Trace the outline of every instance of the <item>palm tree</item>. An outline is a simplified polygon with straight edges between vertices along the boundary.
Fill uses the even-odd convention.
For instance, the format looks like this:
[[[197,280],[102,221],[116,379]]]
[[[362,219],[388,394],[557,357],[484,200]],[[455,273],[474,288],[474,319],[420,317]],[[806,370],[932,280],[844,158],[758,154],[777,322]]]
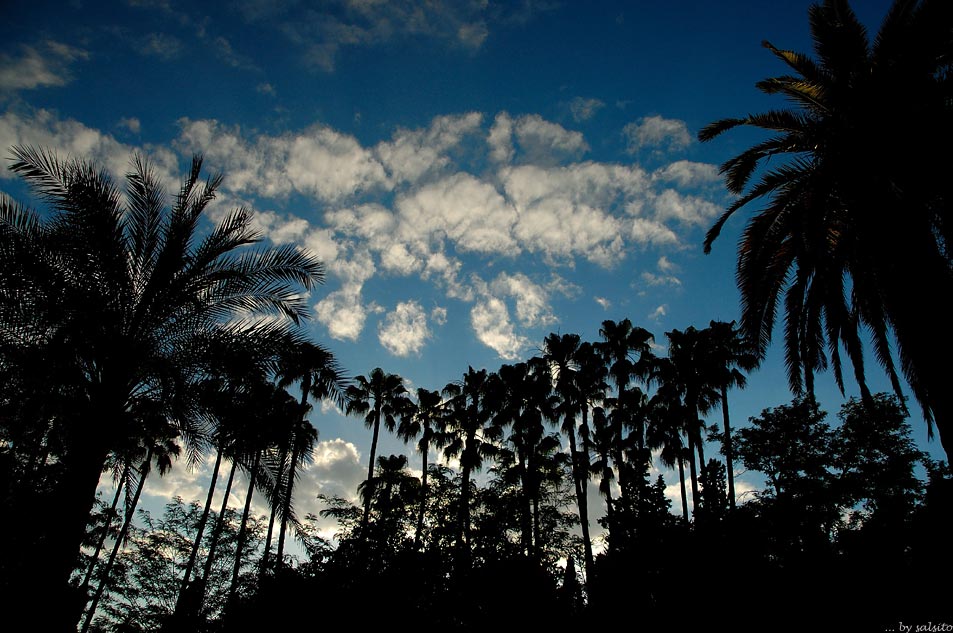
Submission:
[[[422,465],[421,488],[414,541],[415,548],[419,550],[422,540],[424,518],[428,489],[427,485],[429,452],[432,444],[441,430],[444,416],[443,400],[439,392],[418,387],[417,392],[417,401],[410,411],[401,420],[397,430],[398,437],[407,442],[419,437],[417,448],[422,458]]]
[[[307,341],[289,341],[278,361],[279,386],[286,387],[294,383],[300,383],[301,395],[300,405],[301,421],[293,427],[290,443],[291,453],[284,490],[281,496],[283,504],[276,558],[278,565],[282,565],[286,528],[291,509],[294,482],[301,459],[310,455],[317,438],[317,432],[306,417],[310,407],[308,400],[310,396],[320,400],[329,400],[336,406],[344,408],[346,402],[347,380],[332,353],[320,345]]]
[[[676,389],[682,398],[684,416],[683,425],[688,442],[689,461],[693,499],[693,513],[697,511],[699,500],[698,469],[706,464],[704,452],[703,421],[699,416],[710,412],[720,395],[715,385],[720,376],[714,368],[707,344],[709,339],[691,326],[682,331],[676,329],[665,333],[669,343],[668,363],[656,363],[656,378],[668,388]],[[695,459],[696,451],[698,458],[697,467]]]
[[[764,205],[747,223],[738,246],[737,278],[742,300],[741,331],[762,358],[771,341],[779,300],[784,296],[784,337],[789,379],[794,394],[813,394],[813,373],[828,366],[827,347],[835,379],[843,392],[840,347],[845,349],[864,398],[868,400],[860,329],[868,330],[876,357],[899,395],[901,389],[890,341],[894,337],[901,370],[929,422],[934,420],[947,456],[953,447],[953,396],[943,372],[935,371],[935,359],[953,355],[953,337],[944,311],[935,309],[934,298],[953,292],[949,180],[953,159],[945,150],[953,139],[950,26],[953,21],[953,6],[945,0],[895,0],[872,43],[846,0],[826,0],[808,10],[816,58],[764,45],[794,72],[756,83],[763,93],[784,96],[794,107],[713,122],[698,133],[704,142],[736,127],[756,127],[772,134],[722,165],[728,189],[739,196],[710,230],[704,244],[707,253],[730,216],[755,201]],[[757,168],[765,167],[758,180],[748,186]]]
[[[365,425],[373,430],[368,469],[367,482],[374,480],[374,468],[380,429],[382,424],[390,431],[394,431],[400,418],[406,415],[412,405],[401,377],[395,374],[387,374],[379,367],[372,370],[368,376],[357,376],[354,383],[346,389],[347,404],[346,409],[347,413],[364,414]],[[367,526],[370,512],[370,501],[373,497],[373,490],[369,490],[365,497],[364,508],[361,525],[363,534]]]
[[[268,449],[278,441],[270,427],[259,423],[246,438],[247,444],[244,450],[251,453],[251,463],[247,464],[248,454],[244,459],[248,480],[248,486],[236,544],[235,558],[229,592],[228,605],[234,604],[241,569],[248,522],[253,495],[261,476],[262,459]],[[266,420],[277,420],[276,428],[283,428],[287,426],[286,422],[297,420],[300,414],[298,402],[284,390],[265,381],[257,385],[252,385],[244,404],[249,408],[252,416],[260,416],[259,422]]]
[[[578,335],[572,334],[559,335],[551,334],[544,339],[543,358],[549,365],[552,373],[555,391],[561,400],[557,412],[563,419],[562,431],[569,439],[572,473],[583,540],[585,569],[587,578],[592,578],[594,562],[589,527],[588,501],[589,463],[589,430],[585,418],[588,411],[590,398],[600,390],[597,375],[594,371],[583,377],[584,352]],[[576,442],[577,414],[583,414],[583,424],[579,432],[583,439],[583,451],[578,451]]]
[[[222,180],[218,175],[199,185],[202,159],[197,155],[170,210],[164,207],[164,195],[152,168],[138,157],[134,159],[123,196],[106,173],[87,163],[17,146],[12,167],[52,209],[47,219],[4,198],[0,202],[0,310],[2,345],[18,349],[40,345],[70,373],[71,387],[50,394],[68,400],[68,422],[57,426],[56,457],[60,471],[25,542],[13,546],[32,558],[15,586],[1,587],[15,602],[26,604],[38,593],[64,608],[42,611],[37,627],[52,630],[67,629],[82,606],[67,583],[83,538],[101,474],[110,454],[139,432],[146,414],[161,410],[188,442],[193,438],[198,414],[190,389],[202,371],[209,339],[241,339],[250,332],[276,332],[309,316],[304,292],[323,279],[323,266],[311,255],[292,246],[261,250],[248,247],[258,242],[248,210],[235,210],[206,232],[200,221]],[[280,322],[266,324],[257,317],[267,314],[283,316]]]
[[[733,451],[727,391],[732,387],[744,388],[747,380],[740,370],[750,371],[757,365],[757,357],[750,349],[746,341],[735,327],[735,321],[729,323],[712,320],[708,329],[703,331],[708,338],[707,353],[713,369],[715,386],[720,388],[724,427],[724,446],[727,465],[728,496],[730,509],[734,510],[736,505],[734,484],[733,461]]]
[[[647,428],[647,444],[650,449],[660,451],[659,458],[662,464],[668,468],[678,467],[683,521],[687,525],[689,521],[689,516],[685,481],[684,464],[686,451],[682,437],[682,431],[686,417],[683,404],[676,385],[662,382],[653,397],[653,404]],[[664,357],[657,360],[660,366],[668,365],[672,362]],[[672,375],[673,370],[658,369],[661,376]]]
[[[498,372],[489,375],[484,407],[492,412],[491,426],[494,437],[501,435],[504,428],[509,427],[510,432],[506,440],[512,449],[485,452],[498,458],[504,478],[515,475],[520,484],[520,513],[521,545],[524,552],[532,558],[538,558],[541,539],[540,514],[543,456],[553,450],[551,437],[546,434],[545,421],[556,419],[555,399],[553,395],[551,372],[543,359],[535,358],[528,362],[501,366]]]
[[[178,456],[180,451],[179,447],[172,439],[173,435],[163,420],[156,420],[156,427],[165,429],[165,433],[158,429],[149,439],[150,445],[141,464],[138,469],[138,481],[134,495],[126,509],[124,522],[117,536],[108,560],[101,571],[99,584],[90,604],[81,628],[82,633],[86,633],[89,629],[101,599],[108,585],[110,574],[119,551],[126,538],[142,493],[146,479],[151,471],[153,461],[155,461],[161,477],[171,470],[173,458]]]
[[[461,382],[448,384],[443,390],[443,395],[448,401],[448,418],[440,440],[447,458],[459,457],[461,469],[461,489],[457,530],[457,545],[461,569],[469,567],[471,478],[473,471],[481,469],[484,457],[493,454],[495,436],[499,430],[490,425],[494,412],[489,399],[491,393],[489,388],[493,380],[485,369],[477,370],[469,367]]]

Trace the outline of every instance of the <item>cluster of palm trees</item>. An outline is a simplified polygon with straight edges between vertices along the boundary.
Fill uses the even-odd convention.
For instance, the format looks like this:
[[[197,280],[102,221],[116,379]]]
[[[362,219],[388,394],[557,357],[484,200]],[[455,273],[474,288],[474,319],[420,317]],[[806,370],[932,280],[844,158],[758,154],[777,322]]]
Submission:
[[[203,218],[221,182],[220,175],[200,182],[202,159],[196,156],[169,208],[152,166],[136,156],[122,192],[106,173],[87,163],[27,147],[16,147],[13,168],[49,207],[43,215],[4,197],[0,200],[0,422],[3,503],[9,515],[33,526],[26,530],[4,521],[1,594],[14,614],[41,595],[59,607],[34,614],[41,630],[73,630],[89,598],[94,576],[90,568],[76,585],[70,583],[102,474],[112,468],[116,484],[113,515],[124,489],[127,498],[122,525],[86,614],[87,629],[152,466],[165,473],[181,451],[193,466],[205,452],[215,454],[213,481],[200,530],[211,529],[213,548],[221,525],[205,526],[221,463],[230,461],[226,500],[238,468],[250,474],[244,522],[254,489],[265,490],[280,522],[277,547],[279,560],[285,543],[296,466],[308,456],[317,434],[306,418],[309,397],[343,403],[346,381],[331,352],[304,339],[297,326],[307,315],[306,291],[323,281],[323,265],[312,255],[293,246],[260,249],[249,211],[237,209],[210,226]],[[195,570],[195,550],[182,581],[184,598],[191,583],[199,587],[215,551],[207,553],[204,575]],[[300,387],[300,402],[279,387]],[[105,544],[108,524],[97,541],[97,555]]]
[[[702,500],[698,490],[705,462],[705,426],[701,417],[721,401],[724,405],[725,433],[723,437],[729,456],[731,443],[726,390],[745,383],[739,369],[752,369],[755,360],[731,323],[712,322],[708,328],[668,331],[668,356],[657,356],[653,351],[654,335],[627,320],[602,322],[600,342],[584,342],[575,334],[550,334],[545,338],[540,354],[524,362],[503,365],[495,372],[470,367],[460,380],[449,383],[440,392],[419,388],[412,398],[400,377],[377,368],[347,388],[347,412],[360,413],[373,432],[360,532],[366,530],[380,470],[373,470],[381,425],[405,441],[415,440],[423,461],[414,542],[419,546],[423,539],[429,454],[433,449],[459,464],[460,476],[455,534],[457,562],[465,568],[471,546],[471,483],[474,474],[490,459],[496,469],[505,466],[520,488],[520,548],[525,556],[537,557],[540,541],[540,494],[552,456],[561,454],[567,461],[568,484],[575,497],[582,537],[585,572],[591,577],[594,564],[587,491],[591,478],[597,479],[605,500],[610,546],[623,547],[634,525],[652,452],[657,451],[665,465],[680,468],[682,492],[682,518],[690,522],[683,464],[689,463],[694,513]]]

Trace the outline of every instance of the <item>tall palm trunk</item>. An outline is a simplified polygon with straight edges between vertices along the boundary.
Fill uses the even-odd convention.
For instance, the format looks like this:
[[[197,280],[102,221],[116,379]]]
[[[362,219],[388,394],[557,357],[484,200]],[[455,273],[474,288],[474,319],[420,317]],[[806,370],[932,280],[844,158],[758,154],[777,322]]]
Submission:
[[[202,602],[204,602],[204,593],[207,591],[213,564],[219,540],[225,524],[227,508],[238,460],[233,458],[223,497],[221,509],[214,526],[210,544],[203,571],[203,582],[202,580],[203,594],[199,606],[201,611]]]
[[[680,454],[677,459],[679,474],[681,498],[683,521],[687,525],[689,521],[687,498],[685,482],[684,461]]]
[[[588,467],[584,470],[581,463],[582,457],[577,450],[574,425],[574,419],[570,421],[567,415],[567,423],[572,473],[573,477],[584,547],[587,578],[592,569],[592,550],[589,527],[587,490],[586,485],[588,481]]]
[[[82,583],[80,587],[81,592],[85,595],[87,592],[102,549],[108,536],[113,516],[115,515],[128,473],[126,473],[117,485],[115,494],[108,513],[102,531],[91,559]]]
[[[588,504],[588,486],[590,475],[590,432],[588,424],[588,406],[584,406],[582,412],[582,422],[580,426],[580,437],[582,441],[582,451],[580,455],[580,471],[582,475],[582,492],[580,506],[580,517],[584,540],[584,559],[586,579],[592,578],[594,562],[591,539],[589,529]]]
[[[518,461],[520,472],[521,489],[520,520],[520,530],[521,548],[524,554],[529,557],[533,556],[532,508],[532,503],[531,484],[526,459],[525,449],[520,448],[518,451]]]
[[[361,538],[366,540],[366,533],[369,520],[372,498],[373,500],[374,472],[374,465],[378,443],[381,418],[381,407],[379,403],[376,407],[376,415],[373,429],[366,484],[369,488],[368,493],[365,498],[363,514],[361,524]]]
[[[150,448],[140,467],[140,476],[136,491],[129,507],[123,524],[102,574],[99,585],[87,612],[81,631],[83,633],[87,633],[100,601],[109,583],[109,575],[122,544],[125,540],[143,489],[145,481],[150,471],[153,449]]]
[[[288,437],[282,441],[279,451],[279,455],[278,466],[276,475],[268,527],[265,542],[265,546],[260,563],[259,572],[259,577],[264,577],[269,565],[269,557],[275,522],[278,510],[282,503],[282,487],[281,483],[283,474],[285,470],[285,461],[287,457],[288,443]]]
[[[82,543],[86,536],[87,522],[94,505],[100,478],[109,453],[108,444],[90,433],[88,437],[74,438],[63,460],[63,484],[38,509],[36,524],[40,526],[38,536],[31,540],[31,546],[36,548],[36,558],[14,586],[8,598],[11,604],[32,604],[37,595],[42,595],[52,604],[59,604],[63,607],[41,614],[36,623],[38,629],[44,628],[51,631],[74,631],[89,596],[80,593],[68,583]]]
[[[242,555],[246,537],[247,523],[250,511],[260,461],[263,450],[257,450],[250,471],[248,488],[236,545],[235,558],[230,585],[228,601],[228,605],[232,605],[235,599],[242,560]]]
[[[688,457],[689,461],[691,485],[693,498],[692,499],[692,512],[693,516],[697,515],[699,494],[698,479],[698,475],[695,458],[695,436],[690,431],[687,435],[689,443],[688,449]]]
[[[276,554],[276,564],[280,567],[283,563],[284,548],[287,525],[291,510],[291,503],[297,464],[300,454],[300,444],[298,434],[300,427],[296,430],[296,434],[292,438],[292,450],[288,468],[288,481],[283,496],[283,508]]]
[[[722,385],[721,394],[723,418],[725,433],[725,455],[727,463],[727,477],[729,504],[730,510],[735,510],[736,506],[733,467],[733,451],[727,393],[727,386]]]
[[[190,582],[190,578],[195,565],[206,525],[210,514],[212,501],[217,483],[222,457],[222,447],[220,443],[217,451],[206,501],[201,518],[196,528],[197,532],[183,576],[175,608],[177,613],[181,612]]]
[[[284,545],[288,519],[290,514],[294,483],[300,451],[299,435],[303,430],[306,419],[308,403],[308,395],[312,385],[310,374],[305,374],[302,383],[302,393],[300,402],[301,410],[301,418],[291,439],[292,443],[292,452],[288,472],[288,480],[285,493],[281,525],[276,555],[276,559],[279,566],[283,564]]]
[[[421,451],[422,453],[422,471],[420,497],[414,543],[415,550],[419,550],[421,545],[425,508],[428,494],[428,464],[429,440],[425,437],[422,441]]]

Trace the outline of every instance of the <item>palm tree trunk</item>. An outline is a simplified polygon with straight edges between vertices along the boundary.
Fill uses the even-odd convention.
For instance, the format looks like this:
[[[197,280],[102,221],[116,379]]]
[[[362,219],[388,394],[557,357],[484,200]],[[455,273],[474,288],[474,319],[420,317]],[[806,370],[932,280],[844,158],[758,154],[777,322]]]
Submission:
[[[423,527],[425,507],[427,499],[429,442],[425,438],[421,450],[422,454],[423,468],[422,472],[420,498],[417,521],[415,532],[414,544],[415,550],[420,550]]]
[[[222,456],[222,448],[220,444],[216,454],[216,459],[213,470],[206,501],[201,518],[197,527],[197,531],[189,559],[184,572],[183,577],[176,604],[176,612],[180,612],[183,602],[197,558],[205,528],[211,509],[212,500],[217,482]]]
[[[680,455],[678,458],[678,466],[680,482],[680,486],[682,509],[683,519],[686,525],[688,525],[689,520],[687,498],[685,482],[684,461]]]
[[[698,481],[698,475],[696,467],[695,454],[695,443],[694,434],[690,432],[687,434],[689,439],[688,453],[692,493],[692,513],[693,517],[697,514],[699,494]]]
[[[81,592],[85,595],[86,594],[102,549],[108,536],[110,526],[123,490],[125,481],[125,476],[117,485],[115,494],[101,534],[80,588]]]
[[[117,538],[105,567],[96,592],[87,612],[81,631],[83,633],[87,633],[100,601],[109,581],[109,575],[122,544],[125,540],[143,489],[145,481],[150,471],[151,461],[154,451],[150,448],[140,468],[140,476],[136,491],[126,515],[123,525]]]
[[[532,516],[532,503],[531,484],[526,462],[525,451],[519,448],[518,456],[522,489],[521,494],[522,500],[520,516],[521,538],[521,547],[525,555],[529,557],[533,557]]]
[[[33,604],[37,595],[42,595],[51,604],[63,605],[60,609],[46,610],[38,615],[34,624],[35,630],[74,631],[89,596],[80,593],[68,582],[86,534],[87,524],[94,505],[100,478],[109,453],[108,445],[89,432],[88,436],[73,439],[63,461],[63,484],[39,505],[35,525],[39,526],[37,535],[27,542],[38,544],[35,557],[6,598],[10,600],[9,604]]]
[[[281,482],[283,474],[285,470],[285,461],[287,457],[288,443],[288,438],[285,438],[281,445],[279,453],[278,468],[275,479],[275,484],[273,492],[273,498],[271,501],[271,509],[264,550],[262,556],[259,567],[259,574],[260,578],[264,577],[268,567],[271,544],[275,522],[278,510],[282,501],[282,487]]]
[[[236,545],[235,558],[229,592],[228,605],[233,605],[236,594],[238,581],[241,567],[242,556],[246,535],[247,524],[256,481],[257,472],[260,464],[262,450],[256,450],[254,461],[250,471],[248,488]]]
[[[586,577],[587,581],[592,578],[594,563],[589,527],[588,508],[588,485],[590,474],[590,468],[588,414],[588,404],[582,407],[582,422],[580,428],[580,435],[582,442],[582,452],[580,456],[580,470],[582,482],[582,493],[580,501],[580,517],[584,540],[584,559]]]
[[[373,498],[374,466],[379,436],[381,410],[379,405],[376,409],[376,416],[373,430],[368,469],[367,482],[366,484],[369,488],[368,493],[365,499],[364,508],[361,524],[361,538],[366,539],[366,531],[369,519],[371,504]]]
[[[229,497],[237,468],[237,459],[233,458],[220,512],[215,523],[212,535],[208,554],[205,563],[203,573],[203,589],[207,591],[212,568],[219,539],[224,527]],[[204,592],[199,604],[200,612],[204,599]]]
[[[727,387],[722,385],[722,404],[723,418],[725,433],[725,455],[727,463],[727,477],[729,504],[730,510],[735,510],[736,506],[733,469],[733,451],[727,394]]]
[[[300,444],[297,432],[292,439],[292,451],[288,469],[288,480],[283,499],[283,510],[281,518],[281,523],[276,554],[276,564],[280,567],[283,563],[284,546],[287,524],[291,509],[291,502],[297,465],[300,454]],[[303,420],[300,424],[304,424]]]
[[[569,430],[568,434],[571,459],[572,473],[573,477],[584,547],[587,578],[592,569],[592,551],[589,528],[588,507],[587,497],[585,488],[588,477],[583,478],[583,472],[588,473],[588,470],[583,471],[580,461],[581,457],[577,450],[575,437],[574,420],[570,423],[567,415],[567,426]]]

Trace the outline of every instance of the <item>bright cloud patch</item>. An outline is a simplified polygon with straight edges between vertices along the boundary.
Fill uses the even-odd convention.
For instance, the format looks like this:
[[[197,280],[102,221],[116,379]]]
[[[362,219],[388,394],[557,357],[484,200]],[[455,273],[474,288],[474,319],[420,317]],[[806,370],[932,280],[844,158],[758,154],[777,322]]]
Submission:
[[[68,66],[76,60],[89,58],[86,51],[53,41],[47,41],[38,48],[30,46],[22,47],[19,56],[13,56],[0,52],[0,93],[35,88],[45,86],[63,86],[71,80]]]
[[[673,151],[683,149],[691,143],[691,137],[685,122],[677,119],[667,119],[658,115],[640,118],[637,122],[627,124],[622,131],[627,141],[629,153],[635,153],[644,148],[655,149],[661,151]]]
[[[431,332],[428,326],[426,314],[420,304],[414,301],[406,301],[398,304],[393,312],[388,314],[378,330],[378,337],[381,345],[391,353],[401,357],[419,353],[425,343],[431,336]]]
[[[549,300],[558,291],[573,299],[572,293],[522,272],[527,261],[546,267],[550,278],[559,278],[558,268],[572,269],[581,260],[612,270],[633,252],[648,248],[678,250],[686,234],[708,224],[722,209],[707,198],[718,178],[714,165],[678,160],[648,172],[642,166],[578,160],[590,148],[582,134],[534,115],[468,113],[437,117],[419,129],[397,129],[388,139],[366,147],[356,138],[321,124],[277,135],[258,134],[211,119],[179,121],[180,132],[173,144],[180,156],[202,151],[210,169],[227,175],[210,215],[215,218],[238,204],[262,210],[254,218],[256,228],[275,244],[297,244],[318,256],[327,267],[329,285],[314,292],[314,314],[333,339],[357,341],[372,316],[384,311],[365,297],[365,283],[378,274],[417,279],[441,290],[446,297],[469,304],[471,322],[478,339],[506,359],[515,358],[527,345],[529,330],[549,327],[557,321]],[[8,112],[0,117],[0,144],[53,146],[75,155],[90,156],[121,177],[135,148],[118,142],[111,136],[40,109],[29,116]],[[374,324],[383,347],[398,355],[418,354],[429,336],[427,313],[410,297],[399,298],[399,306]],[[627,127],[627,134],[643,146],[679,148],[690,142],[683,122],[649,116]],[[679,283],[671,261],[662,258],[657,270],[642,274],[644,287],[671,287]],[[180,158],[168,148],[146,148],[171,184],[178,180]],[[292,215],[283,210],[292,195],[301,195],[312,204]],[[488,282],[478,276],[487,264],[496,268]],[[441,324],[447,313],[433,312],[428,321]],[[580,115],[599,104],[579,101]],[[127,118],[121,126],[135,132],[137,121]]]
[[[491,348],[504,360],[515,360],[528,345],[528,340],[517,333],[510,319],[508,308],[501,299],[494,297],[486,297],[477,301],[471,311],[471,324],[478,339],[485,345]]]

